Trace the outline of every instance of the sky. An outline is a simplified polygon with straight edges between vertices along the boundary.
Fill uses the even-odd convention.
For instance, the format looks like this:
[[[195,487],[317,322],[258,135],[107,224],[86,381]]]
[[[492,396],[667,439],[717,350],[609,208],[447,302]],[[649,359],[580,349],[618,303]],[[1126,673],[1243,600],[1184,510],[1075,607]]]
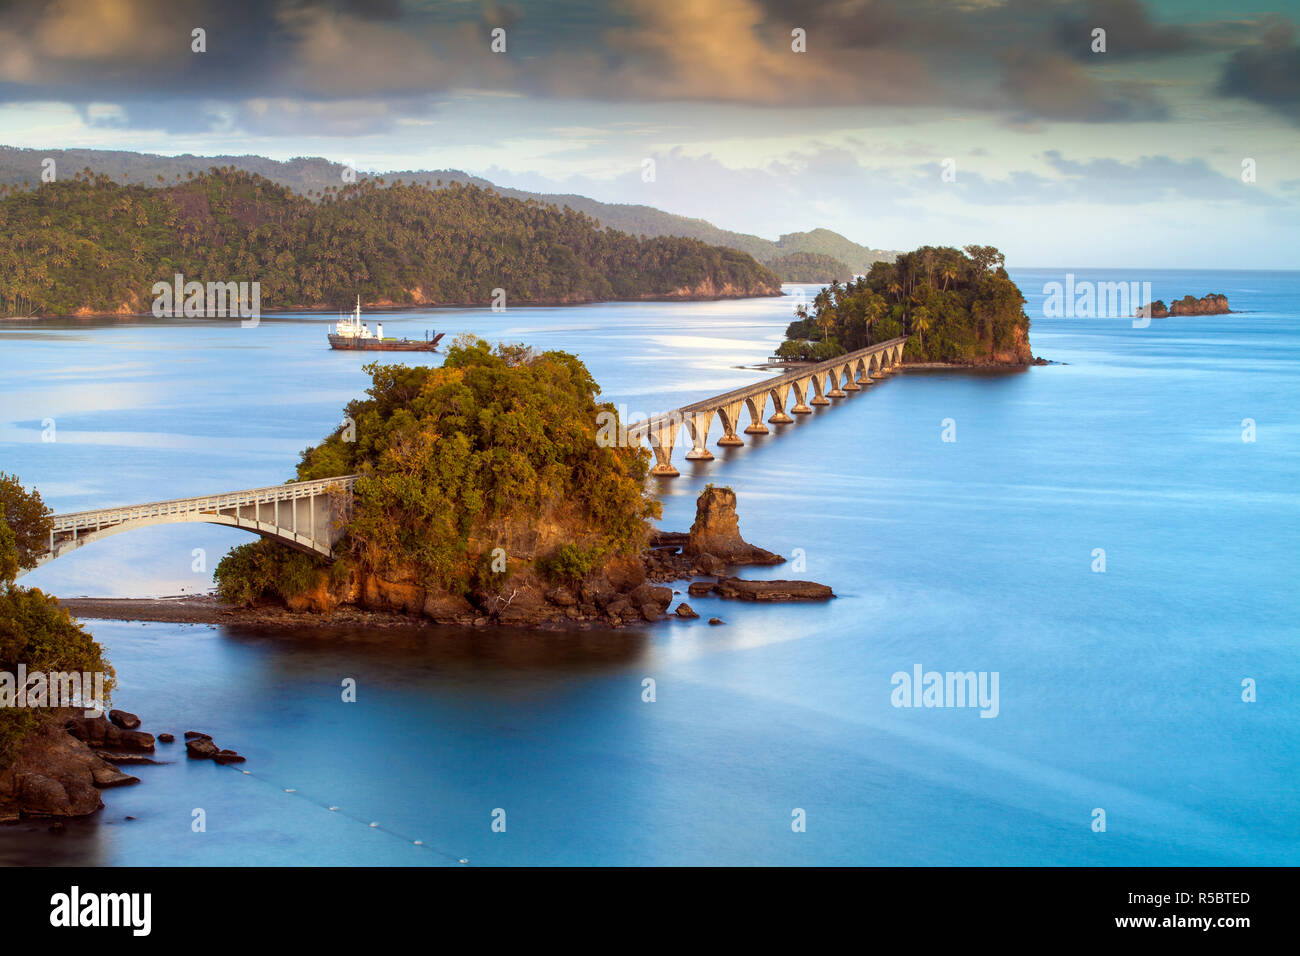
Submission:
[[[998,246],[1011,267],[1300,268],[1300,0],[666,0],[559,0],[486,4],[453,0],[13,0],[0,6],[0,144],[38,149],[84,147],[164,153],[321,156],[369,171],[458,168],[505,186],[645,204],[767,237],[824,226],[877,249],[976,243]]]

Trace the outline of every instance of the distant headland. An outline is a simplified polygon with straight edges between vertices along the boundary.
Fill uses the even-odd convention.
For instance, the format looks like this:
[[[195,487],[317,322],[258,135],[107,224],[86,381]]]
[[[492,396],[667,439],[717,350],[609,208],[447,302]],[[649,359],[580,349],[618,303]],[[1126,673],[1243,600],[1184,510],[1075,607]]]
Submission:
[[[568,304],[615,300],[723,299],[781,295],[779,277],[745,252],[683,237],[638,237],[606,228],[582,213],[509,197],[470,184],[431,188],[424,184],[365,180],[305,197],[256,174],[225,167],[170,184],[122,185],[88,170],[29,191],[10,191],[0,199],[0,313],[11,317],[132,316],[151,313],[150,289],[179,273],[207,283],[256,282],[261,309],[276,311],[348,308],[359,293],[363,305],[392,308],[452,305]]]

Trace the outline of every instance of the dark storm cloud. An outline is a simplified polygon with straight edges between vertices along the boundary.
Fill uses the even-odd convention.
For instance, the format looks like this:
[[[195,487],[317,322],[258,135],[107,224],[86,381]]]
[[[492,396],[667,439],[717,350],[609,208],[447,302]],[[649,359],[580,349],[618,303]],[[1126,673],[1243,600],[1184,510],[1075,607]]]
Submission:
[[[1112,122],[1161,119],[1169,114],[1148,85],[1113,79],[1105,65],[1185,52],[1195,46],[1187,29],[1159,23],[1139,0],[1012,0],[999,4],[960,4],[930,0],[624,0],[555,0],[551,4],[321,0],[15,0],[0,13],[0,94],[10,101],[59,100],[79,105],[108,101],[122,106],[120,115],[98,120],[172,130],[216,128],[222,123],[311,125],[343,135],[388,127],[396,118],[427,112],[439,93],[471,89],[603,101],[699,101],[771,106],[926,106],[1009,113],[1018,123],[1045,120]],[[1288,51],[1248,50],[1236,55],[1223,85],[1233,94],[1278,103],[1294,102],[1295,47]],[[1107,56],[1083,55],[1098,24],[1108,30]],[[489,52],[489,30],[498,25],[509,31],[508,55]],[[207,30],[207,53],[192,53],[190,35],[195,26]],[[808,53],[791,52],[791,29],[807,30]],[[185,108],[185,102],[221,101],[226,108]]]
[[[1094,28],[1106,30],[1106,56],[1114,58],[1139,58],[1186,52],[1197,48],[1197,42],[1186,28],[1155,23],[1140,0],[1084,0],[1070,4],[1056,16],[1053,34],[1060,50],[1079,59],[1086,59],[1097,55],[1092,50]]]
[[[1265,26],[1260,46],[1235,52],[1226,65],[1218,86],[1219,91],[1223,96],[1244,98],[1275,109],[1293,120],[1300,121],[1300,48],[1293,42],[1294,26],[1290,21],[1278,19]]]

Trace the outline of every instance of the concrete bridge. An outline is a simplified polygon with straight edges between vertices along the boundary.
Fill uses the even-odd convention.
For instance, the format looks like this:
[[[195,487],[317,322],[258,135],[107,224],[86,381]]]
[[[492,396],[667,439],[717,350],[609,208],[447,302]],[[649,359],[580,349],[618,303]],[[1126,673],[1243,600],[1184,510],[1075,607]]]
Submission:
[[[359,476],[351,475],[203,496],[57,515],[53,516],[47,551],[38,559],[37,567],[88,543],[119,533],[152,525],[183,522],[200,522],[235,526],[275,540],[302,551],[328,556],[340,536],[352,486]]]
[[[55,515],[46,552],[37,560],[37,567],[90,542],[137,528],[169,523],[201,522],[242,528],[308,553],[330,556],[344,525],[352,488],[359,474],[209,495]],[[719,446],[744,445],[737,433],[745,409],[751,420],[745,434],[768,434],[763,418],[769,398],[774,410],[767,423],[792,423],[791,414],[810,414],[813,408],[872,384],[872,378],[890,374],[901,361],[906,337],[900,337],[709,398],[627,426],[626,433],[630,441],[648,441],[657,460],[652,475],[677,476],[670,458],[680,429],[684,425],[694,444],[686,459],[711,460],[706,441],[715,414],[724,426]],[[785,406],[792,392],[795,400],[787,415]]]
[[[689,460],[710,460],[714,457],[705,445],[715,414],[721,420],[723,434],[716,443],[721,446],[737,446],[745,444],[737,433],[743,412],[748,411],[750,423],[744,430],[744,434],[765,434],[770,432],[763,420],[767,403],[771,399],[774,413],[766,421],[773,424],[787,424],[793,421],[789,414],[810,414],[813,406],[829,405],[831,398],[841,397],[872,384],[872,376],[880,377],[890,373],[902,362],[906,336],[880,343],[685,406],[627,426],[626,432],[630,441],[648,441],[657,461],[650,474],[667,477],[680,475],[670,459],[680,430],[684,425],[694,447],[684,456]],[[786,414],[786,402],[793,391],[795,402]]]

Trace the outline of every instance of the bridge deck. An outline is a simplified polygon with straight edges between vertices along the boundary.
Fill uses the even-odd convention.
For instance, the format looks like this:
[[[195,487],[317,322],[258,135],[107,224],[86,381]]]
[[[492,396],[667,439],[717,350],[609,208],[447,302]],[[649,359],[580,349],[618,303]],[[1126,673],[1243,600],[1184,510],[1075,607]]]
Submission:
[[[652,429],[660,424],[682,419],[689,414],[714,410],[721,406],[765,393],[772,389],[804,380],[819,374],[825,374],[878,352],[886,351],[906,341],[908,337],[902,336],[789,372],[692,403],[627,426],[628,433]]]
[[[203,496],[173,499],[155,502],[67,513],[52,516],[52,533],[57,534],[99,528],[127,521],[193,513],[213,513],[242,506],[278,502],[304,498],[325,493],[332,486],[352,487],[359,475],[347,475],[338,477],[291,483]]]

